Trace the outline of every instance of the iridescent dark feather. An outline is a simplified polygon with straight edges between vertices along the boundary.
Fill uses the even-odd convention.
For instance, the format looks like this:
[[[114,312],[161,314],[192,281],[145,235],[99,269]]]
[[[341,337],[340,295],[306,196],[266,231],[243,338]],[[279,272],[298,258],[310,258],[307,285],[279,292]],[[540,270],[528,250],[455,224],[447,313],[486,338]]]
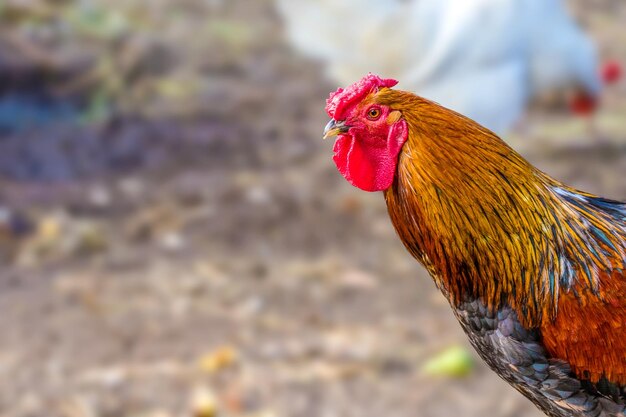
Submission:
[[[558,417],[572,416],[605,417],[623,417],[626,412],[624,389],[609,383],[605,380],[595,384],[580,380],[572,375],[571,369],[567,362],[551,356],[543,346],[540,332],[535,329],[528,329],[520,323],[516,313],[509,308],[502,308],[494,312],[481,302],[475,301],[462,303],[455,308],[455,313],[472,344],[487,364],[503,378],[531,400],[549,416]]]

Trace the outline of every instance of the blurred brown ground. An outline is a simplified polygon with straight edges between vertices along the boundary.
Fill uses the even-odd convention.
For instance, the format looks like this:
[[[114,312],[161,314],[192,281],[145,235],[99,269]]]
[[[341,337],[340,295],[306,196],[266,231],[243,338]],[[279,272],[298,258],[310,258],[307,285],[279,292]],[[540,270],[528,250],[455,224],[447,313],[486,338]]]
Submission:
[[[481,364],[465,379],[425,377],[420,370],[426,360],[451,345],[468,345],[449,308],[427,275],[405,251],[391,228],[381,195],[358,192],[340,177],[330,159],[332,143],[319,140],[324,125],[323,100],[335,86],[322,79],[318,65],[292,54],[282,37],[271,0],[106,2],[106,6],[87,2],[7,1],[0,10],[0,71],[4,77],[0,110],[17,117],[0,121],[0,220],[6,223],[0,232],[0,415],[8,417],[175,416],[341,417],[408,416],[540,416],[539,411]],[[617,199],[626,199],[626,90],[623,82],[607,93],[598,123],[604,141],[587,140],[583,122],[534,110],[527,133],[507,139],[543,170],[575,187]],[[572,0],[577,14],[605,53],[626,63],[626,3],[620,0]],[[40,112],[52,112],[61,123],[50,123]],[[33,115],[20,122],[25,106]]]

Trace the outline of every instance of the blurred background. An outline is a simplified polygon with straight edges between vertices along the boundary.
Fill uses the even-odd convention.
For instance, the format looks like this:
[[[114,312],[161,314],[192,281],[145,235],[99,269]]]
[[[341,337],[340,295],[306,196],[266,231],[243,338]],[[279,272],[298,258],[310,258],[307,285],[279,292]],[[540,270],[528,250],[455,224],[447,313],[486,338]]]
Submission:
[[[570,0],[566,4],[573,20],[555,0],[527,15],[503,1],[462,2],[417,0],[359,3],[265,0],[106,0],[3,0],[0,9],[0,415],[10,417],[161,417],[188,416],[207,417],[540,416],[539,411],[476,359],[444,298],[438,293],[425,271],[406,253],[390,224],[381,194],[368,194],[349,186],[332,164],[332,142],[320,140],[327,117],[322,109],[329,92],[371,70],[401,79],[401,87],[418,91],[484,121],[537,166],[570,185],[611,198],[626,200],[626,85],[619,78],[620,64],[626,61],[626,4],[621,0]],[[541,50],[552,39],[555,49]]]

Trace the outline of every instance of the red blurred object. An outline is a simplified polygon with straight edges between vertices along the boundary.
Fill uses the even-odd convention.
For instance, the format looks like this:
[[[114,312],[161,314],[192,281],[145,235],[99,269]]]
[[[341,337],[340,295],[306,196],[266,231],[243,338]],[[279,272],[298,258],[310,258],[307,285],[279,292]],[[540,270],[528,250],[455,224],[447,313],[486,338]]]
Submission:
[[[622,75],[622,65],[618,61],[613,60],[605,62],[601,69],[601,77],[605,84],[611,84],[615,83],[621,79]]]
[[[588,116],[594,113],[598,106],[598,98],[584,91],[578,91],[573,97],[570,102],[570,109],[572,113],[581,116]]]

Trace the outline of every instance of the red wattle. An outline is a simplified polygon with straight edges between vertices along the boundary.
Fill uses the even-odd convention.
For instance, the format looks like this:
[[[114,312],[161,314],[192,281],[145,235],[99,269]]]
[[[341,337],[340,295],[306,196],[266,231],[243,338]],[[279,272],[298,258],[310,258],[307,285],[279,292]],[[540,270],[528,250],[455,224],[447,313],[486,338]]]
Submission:
[[[335,143],[334,150],[335,154],[333,159],[340,173],[353,185],[366,191],[378,191],[376,175],[373,163],[369,159],[361,144],[351,137],[343,135]]]
[[[390,126],[385,146],[381,147],[374,147],[356,139],[354,133],[340,135],[335,142],[333,159],[340,173],[353,185],[365,191],[373,192],[386,190],[392,185],[396,171],[398,155],[408,136],[408,127],[403,119]]]

